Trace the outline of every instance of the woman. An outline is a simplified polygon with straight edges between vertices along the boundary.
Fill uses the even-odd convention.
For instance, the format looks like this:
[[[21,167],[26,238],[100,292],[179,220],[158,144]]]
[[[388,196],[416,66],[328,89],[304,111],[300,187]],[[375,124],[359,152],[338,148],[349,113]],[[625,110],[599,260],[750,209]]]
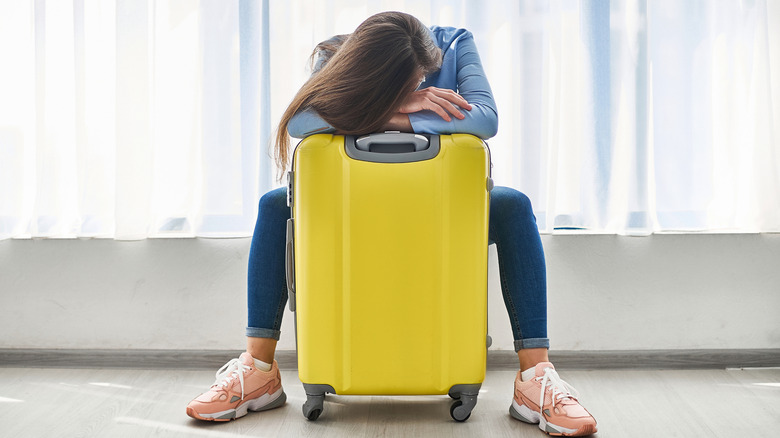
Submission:
[[[411,15],[387,11],[368,18],[351,35],[335,37],[318,45],[312,57],[317,57],[312,76],[299,91],[282,117],[274,145],[278,169],[285,170],[289,157],[289,134],[297,138],[318,133],[361,134],[389,130],[435,134],[469,133],[485,139],[494,136],[497,130],[496,106],[471,34],[466,30],[433,26],[429,29]],[[489,238],[497,246],[503,295],[511,323],[520,365],[510,412],[515,419],[538,424],[542,430],[558,435],[577,436],[596,432],[596,422],[569,391],[568,385],[559,378],[547,355],[549,345],[546,323],[546,276],[543,249],[530,202],[526,196],[510,188],[497,187],[491,192]],[[247,410],[258,411],[281,406],[286,401],[274,355],[287,296],[284,267],[285,225],[290,215],[284,188],[269,192],[262,197],[250,252],[248,287],[249,323],[247,329],[247,352],[229,362],[218,372],[215,384],[187,406],[187,415],[204,420],[228,420],[245,415]]]

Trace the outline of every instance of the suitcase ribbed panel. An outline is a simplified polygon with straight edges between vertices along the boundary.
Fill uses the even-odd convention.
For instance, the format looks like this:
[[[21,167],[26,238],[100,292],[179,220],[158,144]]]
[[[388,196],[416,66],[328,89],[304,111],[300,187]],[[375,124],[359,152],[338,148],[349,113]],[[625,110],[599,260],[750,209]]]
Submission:
[[[489,169],[488,153],[483,141],[468,135],[440,136],[441,152],[433,159],[406,163],[379,163],[355,160],[345,154],[343,136],[317,135],[303,140],[295,150],[293,211],[295,230],[296,317],[300,380],[305,383],[329,384],[340,394],[444,394],[455,384],[482,383],[485,371],[488,193],[486,185]]]

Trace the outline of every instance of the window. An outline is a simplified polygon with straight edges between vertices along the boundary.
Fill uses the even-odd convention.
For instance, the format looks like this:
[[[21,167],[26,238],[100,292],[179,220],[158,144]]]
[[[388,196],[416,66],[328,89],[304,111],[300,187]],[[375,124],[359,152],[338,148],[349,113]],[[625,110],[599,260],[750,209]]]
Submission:
[[[496,184],[514,187],[531,197],[541,232],[598,232],[641,235],[672,231],[780,232],[780,5],[762,0],[739,2],[616,0],[497,0],[486,3],[462,0],[398,1],[333,0],[329,2],[249,0],[183,2],[171,0],[27,0],[0,5],[0,58],[7,67],[0,74],[0,237],[99,237],[131,239],[151,237],[250,236],[260,195],[276,185],[268,148],[276,120],[308,74],[306,59],[316,43],[338,33],[348,33],[370,14],[389,9],[408,11],[426,23],[468,28],[473,32],[499,108],[499,134],[490,141]]]

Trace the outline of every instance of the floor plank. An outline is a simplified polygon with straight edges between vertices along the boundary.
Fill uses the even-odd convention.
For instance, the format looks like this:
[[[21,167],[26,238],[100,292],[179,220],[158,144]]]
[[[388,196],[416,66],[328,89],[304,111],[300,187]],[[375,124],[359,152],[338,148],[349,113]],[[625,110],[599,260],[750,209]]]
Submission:
[[[282,370],[282,378],[289,401],[284,407],[261,413],[252,413],[237,421],[216,424],[192,420],[184,414],[184,406],[213,382],[214,371],[167,369],[106,369],[0,368],[0,434],[4,437],[156,437],[329,437],[362,436],[491,437],[545,437],[538,427],[513,420],[507,414],[515,371],[488,371],[477,406],[466,423],[457,423],[449,418],[449,398],[445,396],[397,397],[328,396],[322,417],[316,423],[305,420],[300,412],[305,395],[295,370]],[[582,403],[599,421],[599,437],[724,437],[766,435],[780,427],[780,369],[748,369],[721,370],[561,370],[562,377],[580,391]]]

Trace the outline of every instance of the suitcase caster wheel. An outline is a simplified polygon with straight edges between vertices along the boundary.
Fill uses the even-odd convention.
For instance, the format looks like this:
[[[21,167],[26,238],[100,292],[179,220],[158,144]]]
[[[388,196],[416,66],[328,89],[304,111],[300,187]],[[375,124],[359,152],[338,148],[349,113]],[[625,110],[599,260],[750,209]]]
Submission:
[[[468,408],[463,406],[463,402],[461,400],[457,400],[452,403],[450,410],[450,414],[452,418],[456,421],[461,422],[465,422],[470,416],[471,412]]]
[[[302,409],[303,415],[310,421],[316,421],[322,413],[323,409],[324,395],[307,395],[307,401],[303,404]]]
[[[449,394],[455,400],[450,407],[450,415],[455,421],[462,422],[468,420],[472,411],[477,403],[478,392],[470,393],[472,392],[462,392],[458,390],[452,390]]]

